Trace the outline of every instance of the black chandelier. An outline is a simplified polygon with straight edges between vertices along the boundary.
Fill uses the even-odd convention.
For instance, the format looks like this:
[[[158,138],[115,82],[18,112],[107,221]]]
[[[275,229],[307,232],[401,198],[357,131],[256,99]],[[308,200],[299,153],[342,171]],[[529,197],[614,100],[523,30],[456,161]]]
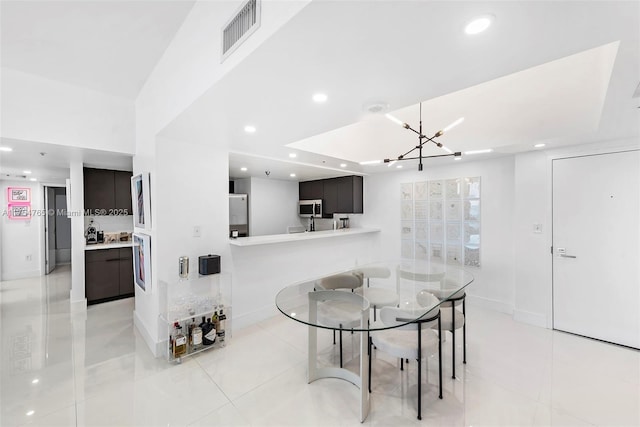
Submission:
[[[384,163],[388,163],[392,164],[398,161],[419,159],[418,170],[423,171],[423,159],[439,157],[448,157],[450,156],[459,157],[463,156],[461,152],[454,152],[446,147],[441,143],[434,140],[462,122],[465,119],[461,117],[446,127],[436,132],[432,137],[428,137],[422,133],[422,103],[420,103],[420,116],[419,129],[417,130],[413,129],[410,125],[389,114],[384,115],[392,121],[400,125],[404,128],[418,134],[418,145],[407,152],[394,159],[384,159]],[[442,148],[448,153],[446,154],[423,156],[423,146],[429,142],[434,143],[437,147]],[[418,157],[406,157],[416,150],[418,150]]]

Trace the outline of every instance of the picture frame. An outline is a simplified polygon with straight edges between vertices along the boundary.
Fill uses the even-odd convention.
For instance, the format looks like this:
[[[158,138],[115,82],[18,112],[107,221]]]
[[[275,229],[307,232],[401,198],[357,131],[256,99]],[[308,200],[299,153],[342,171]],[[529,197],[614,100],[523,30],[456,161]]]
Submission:
[[[8,218],[12,220],[31,220],[31,204],[8,204]]]
[[[142,291],[147,292],[151,290],[151,238],[149,235],[136,233],[133,236],[134,247],[133,245],[134,271],[134,277],[135,283],[139,286]]]
[[[8,187],[7,192],[8,190],[7,200],[9,204],[23,204],[31,202],[31,189],[22,187]]]
[[[131,186],[132,204],[134,220],[134,227],[140,229],[151,230],[151,211],[150,188],[150,180],[149,173],[144,172],[131,177]]]

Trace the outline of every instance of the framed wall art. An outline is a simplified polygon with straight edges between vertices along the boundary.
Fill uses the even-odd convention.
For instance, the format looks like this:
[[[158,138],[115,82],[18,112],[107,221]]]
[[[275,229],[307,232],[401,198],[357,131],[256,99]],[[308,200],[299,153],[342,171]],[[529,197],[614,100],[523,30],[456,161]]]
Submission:
[[[8,218],[12,220],[31,220],[31,204],[8,204]]]
[[[134,221],[134,227],[141,229],[150,230],[151,228],[151,211],[150,188],[150,180],[149,173],[144,172],[131,177],[131,186],[132,202]]]
[[[151,242],[150,244],[151,237],[144,234],[134,234],[133,237],[134,245],[133,249],[134,267],[134,276],[135,282],[143,291],[148,292],[151,287]]]
[[[31,188],[12,187],[8,187],[8,192],[7,201],[9,204],[16,203],[31,203]]]

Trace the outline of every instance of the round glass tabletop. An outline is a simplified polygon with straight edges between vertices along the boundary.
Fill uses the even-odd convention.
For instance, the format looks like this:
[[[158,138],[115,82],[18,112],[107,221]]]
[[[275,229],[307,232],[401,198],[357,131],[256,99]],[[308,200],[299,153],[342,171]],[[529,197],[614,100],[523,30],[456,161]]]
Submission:
[[[285,287],[276,295],[276,306],[286,316],[301,323],[316,327],[336,330],[367,331],[387,329],[424,319],[433,312],[442,302],[463,297],[466,288],[474,279],[470,273],[459,267],[422,260],[402,260],[373,263],[359,266]],[[398,318],[398,310],[394,309],[395,321],[384,322],[386,316],[377,314],[384,313],[385,307],[396,307],[402,310]],[[369,319],[369,309],[374,311],[373,319]]]

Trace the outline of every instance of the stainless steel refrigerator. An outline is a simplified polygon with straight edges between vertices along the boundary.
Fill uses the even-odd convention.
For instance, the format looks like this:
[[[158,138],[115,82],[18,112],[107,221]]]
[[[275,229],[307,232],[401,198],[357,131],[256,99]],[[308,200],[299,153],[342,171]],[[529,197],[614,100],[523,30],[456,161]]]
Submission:
[[[248,216],[248,194],[229,194],[229,235],[233,237],[237,231],[237,237],[245,237],[249,235]]]

